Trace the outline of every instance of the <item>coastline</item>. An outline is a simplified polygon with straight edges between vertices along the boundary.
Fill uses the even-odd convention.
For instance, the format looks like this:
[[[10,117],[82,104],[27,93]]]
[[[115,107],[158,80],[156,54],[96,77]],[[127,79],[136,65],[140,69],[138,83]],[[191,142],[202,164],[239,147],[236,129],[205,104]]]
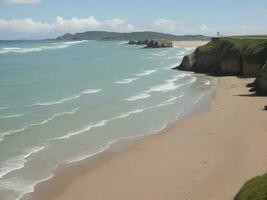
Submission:
[[[172,41],[174,47],[197,47],[202,46],[208,43],[210,41],[193,40],[195,41]]]
[[[264,142],[267,136],[263,133],[267,131],[266,112],[260,110],[265,106],[264,97],[255,97],[251,98],[245,85],[253,79],[240,79],[233,77],[219,78],[219,83],[216,89],[211,105],[211,110],[173,123],[158,134],[144,138],[113,152],[108,151],[100,154],[95,158],[80,162],[58,170],[54,178],[37,185],[31,199],[46,200],[62,199],[66,200],[75,198],[82,199],[166,199],[232,199],[244,182],[253,176],[263,174],[267,168],[267,152],[264,148]],[[240,123],[245,125],[240,127]]]

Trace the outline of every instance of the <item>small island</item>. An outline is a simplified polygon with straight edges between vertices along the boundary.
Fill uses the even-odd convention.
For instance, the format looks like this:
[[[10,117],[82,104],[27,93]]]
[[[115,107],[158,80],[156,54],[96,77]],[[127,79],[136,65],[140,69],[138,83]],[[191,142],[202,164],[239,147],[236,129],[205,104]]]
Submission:
[[[163,39],[156,39],[152,40],[139,40],[137,41],[131,40],[127,43],[130,45],[146,45],[145,48],[166,48],[173,47],[172,41]]]

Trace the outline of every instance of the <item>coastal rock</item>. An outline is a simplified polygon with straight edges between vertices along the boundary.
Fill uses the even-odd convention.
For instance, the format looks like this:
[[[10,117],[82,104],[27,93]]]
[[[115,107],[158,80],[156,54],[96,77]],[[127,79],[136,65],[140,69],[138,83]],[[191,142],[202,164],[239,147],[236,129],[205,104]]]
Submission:
[[[146,48],[159,48],[172,47],[172,42],[168,40],[164,40],[163,39],[159,40],[139,40],[137,41],[131,40],[127,43],[130,45],[146,45],[145,49]]]
[[[256,92],[257,95],[260,95],[267,96],[267,60],[263,67],[262,72],[259,76],[258,76],[254,82],[249,85],[253,87],[249,90],[252,92]]]
[[[150,41],[148,40],[137,40],[139,41],[130,40],[128,43],[128,44],[133,45],[145,45]]]
[[[185,55],[180,66],[173,68],[176,69],[188,71],[191,71],[196,61],[196,57],[194,52],[190,54],[186,56]]]
[[[255,59],[247,58],[246,58],[244,59],[243,60],[243,66],[242,75],[247,76],[251,76],[249,77],[254,76],[252,77],[259,75],[261,73],[263,64],[264,64],[264,62],[260,60],[261,61],[259,61]]]
[[[171,41],[167,40],[152,40],[148,41],[146,45],[148,45],[144,48],[162,48],[171,47],[173,46]]]

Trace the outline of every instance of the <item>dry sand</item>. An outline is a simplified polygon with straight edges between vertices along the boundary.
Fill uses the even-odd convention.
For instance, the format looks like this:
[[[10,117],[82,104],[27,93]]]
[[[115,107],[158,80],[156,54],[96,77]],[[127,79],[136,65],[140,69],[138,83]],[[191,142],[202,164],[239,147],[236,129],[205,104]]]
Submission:
[[[266,97],[252,97],[244,85],[254,79],[241,79],[234,77],[219,78],[219,83],[213,98],[210,111],[194,116],[173,124],[159,134],[145,138],[134,143],[127,150],[111,155],[104,154],[93,161],[59,171],[54,179],[38,186],[33,196],[35,200],[132,200],[232,200],[244,182],[254,176],[259,175],[267,171],[267,150],[266,146],[267,136],[267,111],[262,110],[267,103]]]
[[[172,41],[174,47],[196,47],[204,45],[208,43],[210,41]]]

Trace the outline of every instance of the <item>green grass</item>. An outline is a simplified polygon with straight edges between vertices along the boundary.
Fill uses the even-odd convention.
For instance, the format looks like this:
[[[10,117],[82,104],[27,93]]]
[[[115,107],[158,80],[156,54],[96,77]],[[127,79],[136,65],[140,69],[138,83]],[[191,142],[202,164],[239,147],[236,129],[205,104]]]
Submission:
[[[253,40],[257,39],[261,39],[259,40],[266,39],[267,41],[267,35],[248,35],[246,36],[233,36],[227,37],[225,38],[239,39],[255,39]]]
[[[198,48],[200,52],[205,52],[210,53],[219,52],[222,57],[225,58],[232,56],[240,55],[242,58],[246,58],[255,60],[259,60],[263,61],[267,60],[267,36],[233,36],[231,37],[226,37],[216,38],[207,44],[203,46]]]
[[[234,200],[267,200],[267,174],[264,174],[266,175],[256,177],[250,180],[246,183],[244,185],[241,189],[237,195]]]

